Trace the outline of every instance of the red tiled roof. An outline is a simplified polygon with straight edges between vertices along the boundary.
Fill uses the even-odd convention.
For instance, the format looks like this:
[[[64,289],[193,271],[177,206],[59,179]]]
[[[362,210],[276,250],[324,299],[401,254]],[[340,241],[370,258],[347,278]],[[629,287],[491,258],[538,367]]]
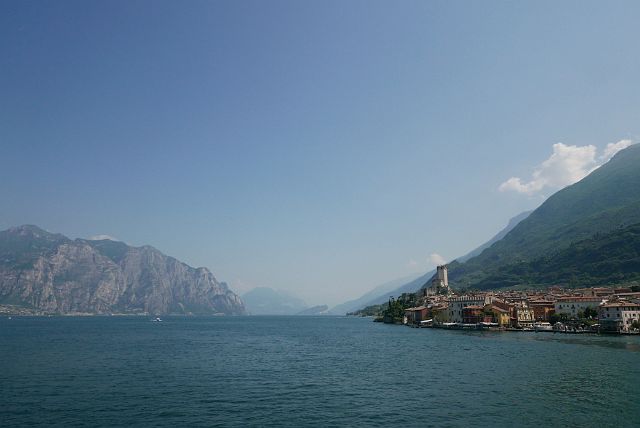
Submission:
[[[599,297],[579,297],[575,296],[577,297],[561,297],[556,300],[559,302],[565,302],[569,301],[580,302],[594,302],[603,300]]]
[[[638,304],[630,302],[609,302],[601,305],[599,306],[604,308],[611,307],[623,307],[640,308],[640,304]]]

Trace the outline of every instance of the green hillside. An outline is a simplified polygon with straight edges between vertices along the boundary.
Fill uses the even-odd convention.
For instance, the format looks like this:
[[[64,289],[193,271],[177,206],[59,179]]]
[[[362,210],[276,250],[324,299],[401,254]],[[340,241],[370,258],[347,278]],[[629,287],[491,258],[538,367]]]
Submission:
[[[568,247],[553,254],[541,257],[529,262],[507,264],[486,272],[486,278],[474,284],[474,288],[483,289],[517,286],[536,287],[558,285],[566,287],[599,286],[636,282],[640,282],[640,223],[606,234],[597,234],[590,238],[573,243]]]
[[[565,254],[564,263],[574,263],[574,278],[580,278],[583,270],[580,260],[571,258],[564,250],[579,242],[589,240],[595,235],[607,235],[640,222],[640,145],[634,145],[620,152],[610,161],[579,182],[558,192],[551,197],[503,238],[477,256],[464,263],[451,263],[450,268],[450,280],[453,286],[479,288],[500,288],[522,283],[525,272],[529,274],[535,263],[556,254]],[[606,259],[606,254],[597,252],[594,248],[593,258],[596,253]],[[548,278],[542,282],[547,283],[552,280]]]

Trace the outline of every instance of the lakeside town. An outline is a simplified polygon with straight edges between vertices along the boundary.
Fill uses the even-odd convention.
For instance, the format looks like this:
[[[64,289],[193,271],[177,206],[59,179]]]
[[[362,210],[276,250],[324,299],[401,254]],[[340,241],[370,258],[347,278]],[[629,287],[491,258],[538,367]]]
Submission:
[[[470,292],[463,294],[456,294],[449,285],[447,265],[440,265],[429,286],[415,293],[405,293],[397,299],[390,298],[388,308],[375,320],[387,323],[400,323],[414,327],[461,329],[478,329],[516,331],[542,331],[570,333],[640,334],[640,289],[636,286],[628,288],[600,288],[565,289],[558,287],[551,287],[545,290]]]

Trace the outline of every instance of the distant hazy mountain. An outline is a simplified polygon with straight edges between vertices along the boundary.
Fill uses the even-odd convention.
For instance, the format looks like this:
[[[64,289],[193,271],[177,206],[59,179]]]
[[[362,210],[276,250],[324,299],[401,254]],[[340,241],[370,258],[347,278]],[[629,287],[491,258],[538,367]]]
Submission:
[[[407,280],[399,280],[401,285],[394,288],[387,289],[383,292],[377,293],[379,287],[366,294],[364,297],[373,294],[373,297],[365,299],[361,298],[357,300],[359,306],[349,305],[350,309],[345,312],[351,312],[368,306],[381,304],[387,302],[389,296],[399,296],[404,293],[412,293],[422,288],[425,284],[429,284],[436,272],[434,269],[416,278]],[[532,211],[526,211],[510,219],[506,227],[485,243],[470,252],[466,255],[459,258],[459,260],[466,260],[481,252],[503,237],[529,215]],[[335,307],[331,312],[335,313]]]
[[[226,283],[218,282],[207,268],[193,268],[149,246],[131,247],[122,242],[107,240],[72,240],[60,234],[49,233],[35,226],[25,225],[0,232],[0,304],[19,306],[46,313],[84,313],[105,314],[109,313],[194,314],[243,314],[245,310],[241,299],[227,288]]]
[[[369,302],[382,296],[388,296],[388,293],[402,285],[415,280],[418,275],[409,276],[394,280],[380,285],[356,299],[345,302],[334,307],[329,312],[329,314],[336,315],[344,315],[349,312],[351,312],[366,306]]]
[[[605,271],[609,257],[603,246],[607,242],[611,245],[609,252],[617,252],[617,246],[622,245],[621,235],[633,240],[634,232],[631,228],[626,232],[622,231],[640,222],[640,145],[633,145],[619,152],[608,162],[580,181],[555,193],[510,232],[480,254],[464,263],[450,264],[449,278],[453,285],[486,289],[523,285],[566,285],[567,278],[554,280],[553,276],[541,275],[542,270],[554,266],[549,259],[558,258],[564,260],[563,270],[574,272],[569,276],[576,281],[584,274],[585,267],[584,262],[571,248],[579,244],[590,248],[592,258],[589,263],[593,265],[600,263]],[[612,283],[624,280],[613,275],[607,279]],[[590,285],[586,277],[580,285]],[[626,265],[628,269],[633,269],[633,260],[630,265]]]
[[[319,306],[314,306],[299,312],[295,315],[302,316],[324,315],[328,315],[328,309],[329,309],[327,305],[317,305]]]
[[[267,287],[257,287],[244,294],[242,298],[250,315],[294,315],[307,308],[307,304],[301,299],[288,292],[280,291]]]

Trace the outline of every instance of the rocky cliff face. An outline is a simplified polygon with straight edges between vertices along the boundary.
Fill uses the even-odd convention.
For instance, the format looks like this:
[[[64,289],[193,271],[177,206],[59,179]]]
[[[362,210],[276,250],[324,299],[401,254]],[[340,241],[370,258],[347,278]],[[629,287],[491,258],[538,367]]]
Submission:
[[[193,268],[148,246],[132,247],[120,242],[105,240],[100,241],[70,240],[62,235],[49,233],[34,226],[21,226],[0,233],[0,303],[27,307],[47,313],[87,313],[104,314],[108,313],[193,314],[218,314],[237,315],[245,313],[244,304],[223,282],[219,282],[206,268]]]

